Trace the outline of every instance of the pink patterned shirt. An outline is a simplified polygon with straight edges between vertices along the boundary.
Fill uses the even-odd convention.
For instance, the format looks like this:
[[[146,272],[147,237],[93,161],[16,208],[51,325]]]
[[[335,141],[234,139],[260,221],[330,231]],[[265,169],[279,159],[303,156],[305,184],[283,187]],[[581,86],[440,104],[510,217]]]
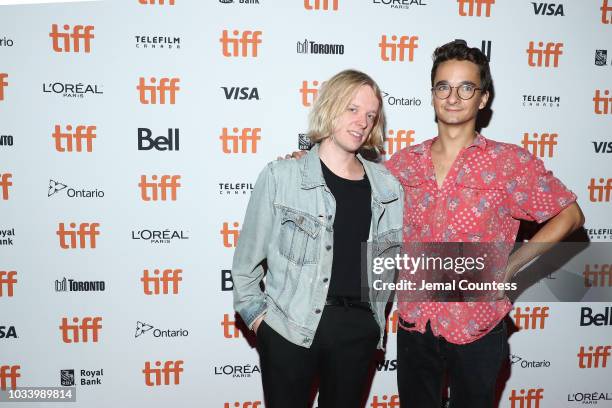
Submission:
[[[407,242],[515,242],[521,219],[541,223],[554,216],[576,200],[576,196],[545,168],[543,162],[519,146],[490,140],[478,134],[473,144],[461,150],[448,173],[441,188],[437,186],[431,152],[432,139],[404,149],[393,155],[386,165],[405,188],[405,202],[403,240]],[[507,298],[496,302],[398,302],[398,310],[403,320],[415,324],[414,328],[407,329],[424,333],[429,320],[434,335],[442,336],[451,343],[466,344],[481,338],[500,322],[513,306]]]

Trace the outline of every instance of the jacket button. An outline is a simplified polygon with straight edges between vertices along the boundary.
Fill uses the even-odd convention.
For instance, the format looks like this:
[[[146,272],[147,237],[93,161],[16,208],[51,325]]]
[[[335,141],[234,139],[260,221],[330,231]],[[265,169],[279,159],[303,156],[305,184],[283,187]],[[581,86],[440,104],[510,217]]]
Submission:
[[[326,283],[330,280],[328,278],[324,278],[323,281],[325,283]]]
[[[327,218],[329,220],[333,219],[332,218],[332,215],[328,215]]]
[[[321,309],[316,309],[315,312],[316,314],[320,314],[321,313]]]
[[[326,245],[326,247],[325,247],[327,251],[331,250],[332,248],[332,246],[330,245]]]

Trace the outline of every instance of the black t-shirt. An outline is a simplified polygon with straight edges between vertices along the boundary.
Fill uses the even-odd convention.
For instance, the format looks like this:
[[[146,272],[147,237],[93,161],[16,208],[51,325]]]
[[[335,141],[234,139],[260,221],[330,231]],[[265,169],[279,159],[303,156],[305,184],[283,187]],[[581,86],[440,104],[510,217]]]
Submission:
[[[361,245],[368,240],[371,221],[371,187],[366,174],[362,180],[350,180],[342,178],[336,175],[321,161],[324,179],[336,202],[336,211],[333,226],[333,256],[332,271],[328,296],[342,296],[356,298],[361,298]]]

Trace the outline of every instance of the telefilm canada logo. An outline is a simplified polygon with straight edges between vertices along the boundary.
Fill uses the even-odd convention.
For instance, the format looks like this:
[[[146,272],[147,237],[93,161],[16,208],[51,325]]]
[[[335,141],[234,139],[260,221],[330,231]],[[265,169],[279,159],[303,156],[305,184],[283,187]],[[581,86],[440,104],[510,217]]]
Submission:
[[[105,194],[103,190],[99,189],[90,189],[78,188],[76,189],[69,186],[53,179],[49,179],[48,193],[48,197],[64,195],[70,198],[104,198]]]
[[[141,321],[137,321],[136,325],[135,338],[139,338],[149,332],[151,332],[154,338],[167,338],[188,337],[189,331],[185,329],[181,328],[175,329],[163,329],[157,328],[150,324]]]
[[[138,230],[131,230],[131,236],[132,240],[138,240],[147,241],[153,244],[169,244],[176,241],[180,241],[189,239],[188,233],[187,231],[172,229],[157,230],[153,229],[142,229]]]
[[[528,108],[538,109],[542,109],[559,108],[561,105],[561,97],[556,95],[534,94],[522,94],[522,106]]]
[[[77,83],[53,82],[48,83],[43,83],[43,93],[59,95],[65,98],[74,99],[82,99],[84,98],[103,94],[102,86],[97,84]]]
[[[135,35],[135,48],[143,50],[175,51],[181,49],[181,36],[159,35]]]
[[[219,195],[222,196],[234,197],[239,196],[249,196],[253,190],[254,186],[254,182],[247,182],[243,180],[236,180],[232,181],[221,181],[217,183],[219,191]]]

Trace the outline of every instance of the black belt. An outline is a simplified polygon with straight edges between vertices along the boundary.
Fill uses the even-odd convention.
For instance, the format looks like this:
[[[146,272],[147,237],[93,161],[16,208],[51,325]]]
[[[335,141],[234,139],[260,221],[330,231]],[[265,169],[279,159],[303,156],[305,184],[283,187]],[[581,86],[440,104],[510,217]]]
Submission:
[[[350,298],[338,296],[327,296],[325,304],[327,306],[340,306],[358,308],[366,310],[371,311],[370,303],[361,301],[354,298]]]

